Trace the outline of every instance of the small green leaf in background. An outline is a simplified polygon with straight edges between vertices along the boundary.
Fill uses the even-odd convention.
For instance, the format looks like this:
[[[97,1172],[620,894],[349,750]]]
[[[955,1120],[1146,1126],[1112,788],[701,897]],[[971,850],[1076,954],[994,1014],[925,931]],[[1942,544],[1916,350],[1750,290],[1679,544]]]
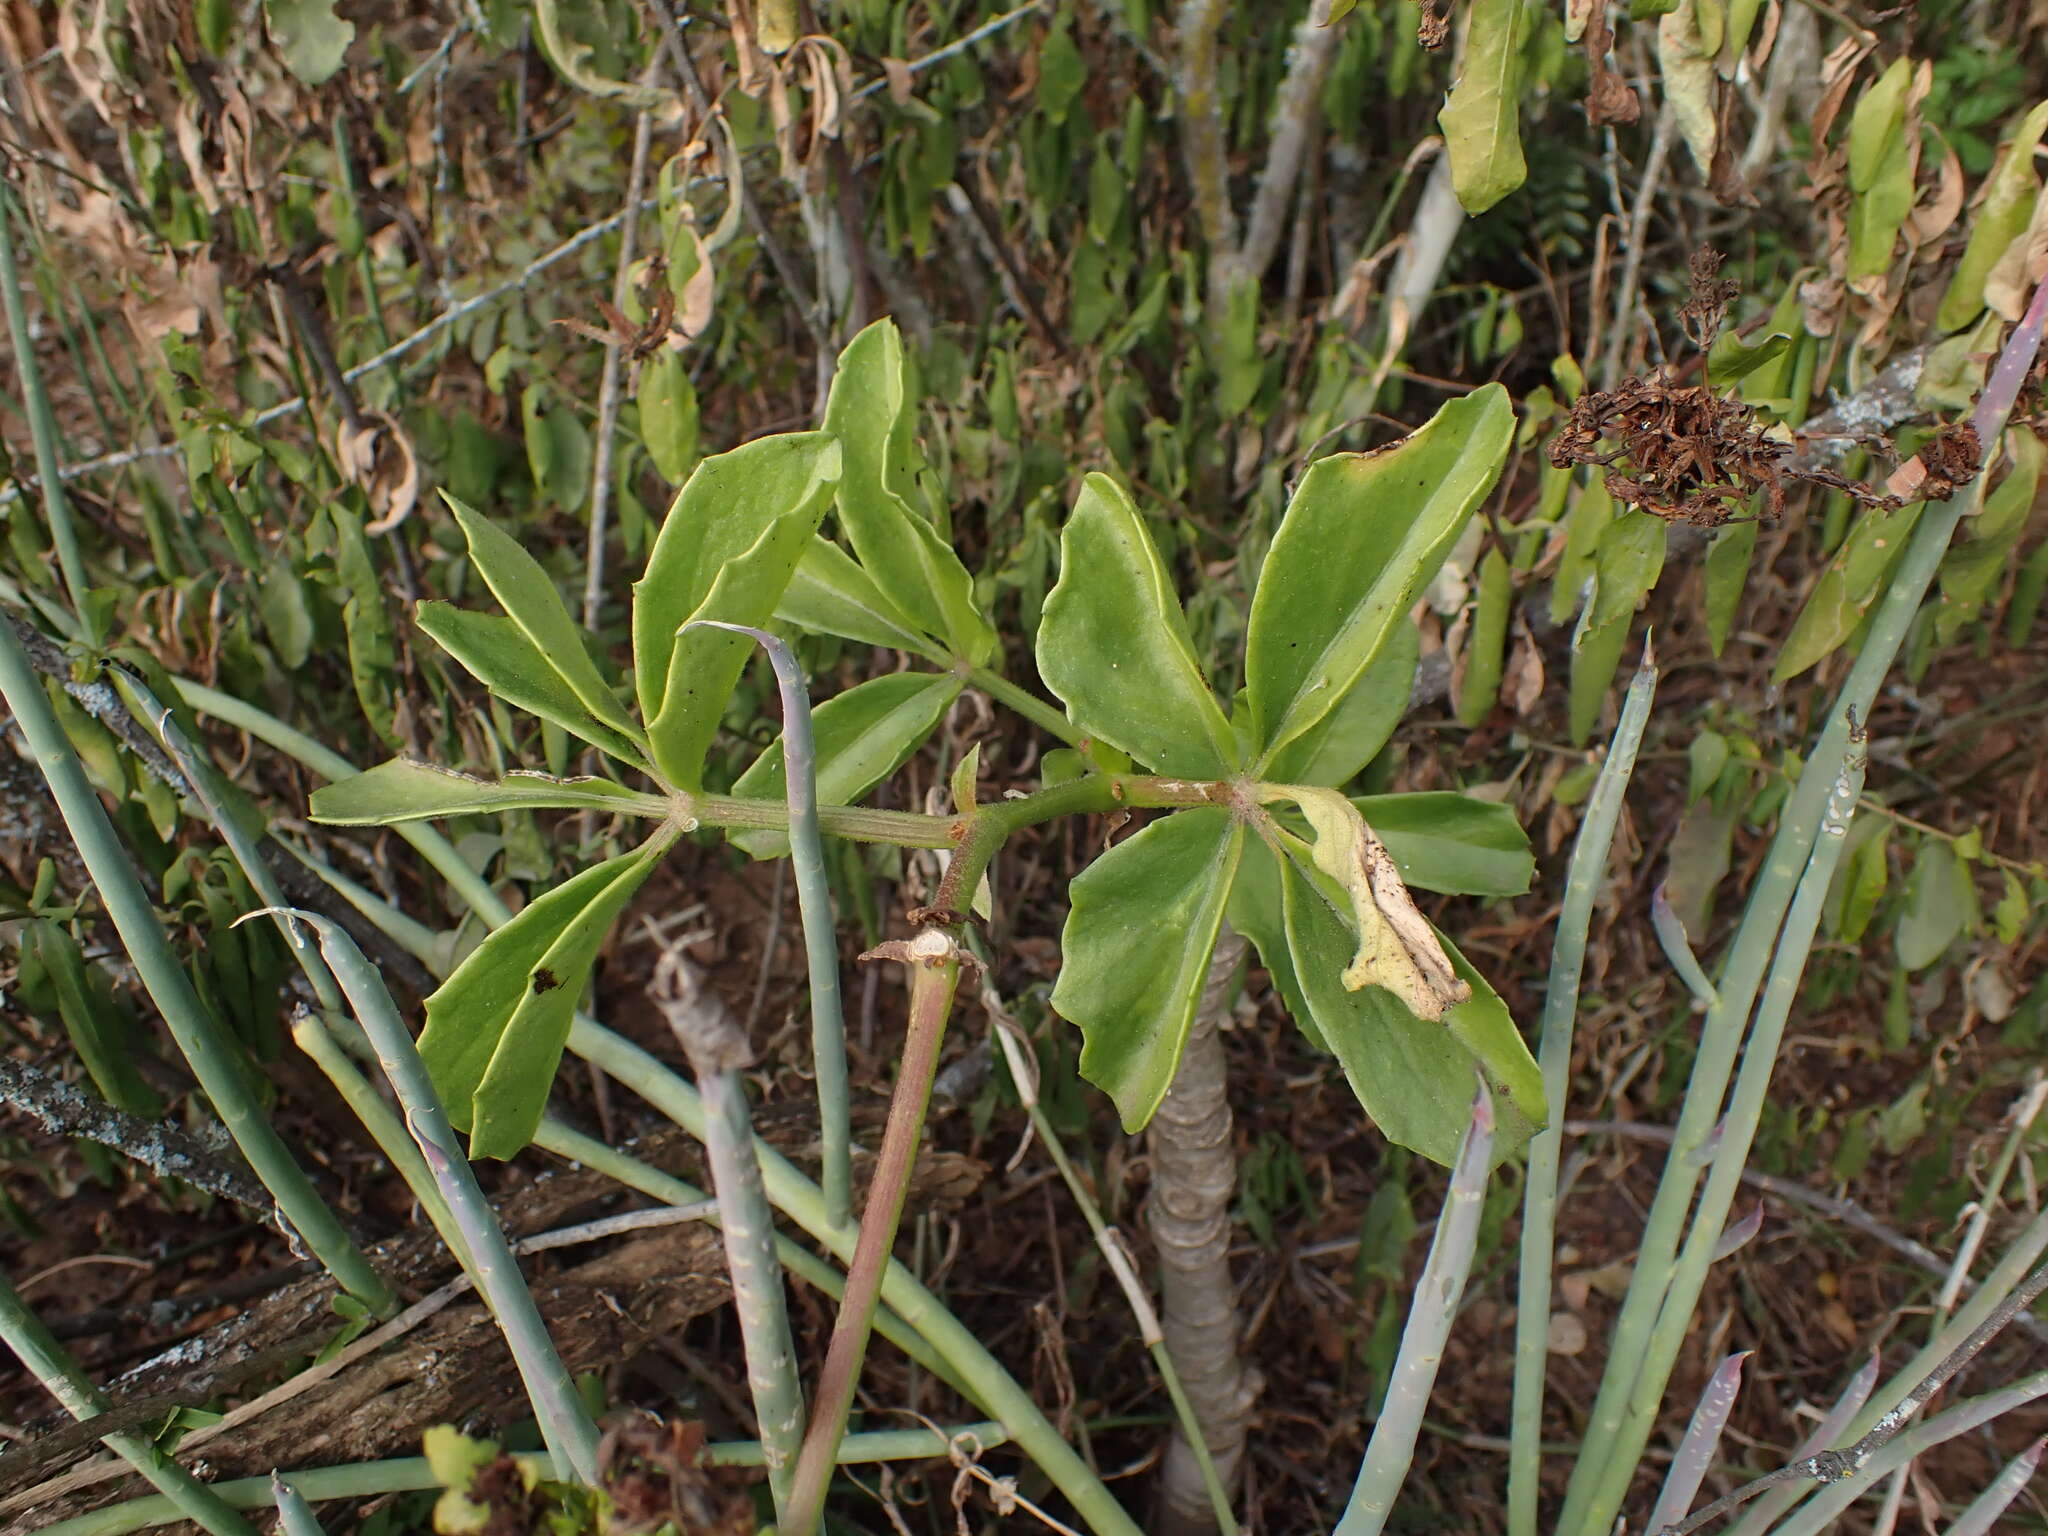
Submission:
[[[1885,587],[1887,574],[1904,550],[1925,503],[1913,502],[1895,509],[1866,508],[1822,573],[1781,648],[1771,675],[1773,684],[1781,684],[1809,669],[1848,641]]]
[[[2014,944],[2024,930],[2029,909],[2024,885],[2010,868],[2000,871],[2002,878],[2002,893],[1991,914],[1992,930],[1997,942],[2004,945]]]
[[[465,667],[494,697],[555,724],[626,763],[643,766],[646,754],[633,738],[597,719],[523,630],[511,619],[457,608],[443,601],[422,602],[415,616],[418,627]]]
[[[675,834],[668,831],[634,851],[596,865],[536,899],[486,939],[426,1001],[427,1023],[419,1038],[420,1053],[454,1124],[471,1130],[471,1156],[510,1158],[527,1144],[539,1122],[571,1023],[601,946],[618,915],[666,851]]]
[[[1783,355],[1791,344],[1791,336],[1787,330],[1770,329],[1753,340],[1745,340],[1731,328],[1723,331],[1716,337],[1709,350],[1707,372],[1712,388],[1723,389]]]
[[[337,17],[335,0],[264,0],[263,12],[269,36],[292,73],[307,85],[321,85],[336,73],[355,34],[355,24]]]
[[[281,666],[288,671],[303,669],[315,639],[314,620],[304,580],[287,559],[279,559],[258,578],[257,606],[264,622],[265,632]]]
[[[1884,894],[1889,876],[1888,848],[1893,822],[1881,815],[1858,816],[1848,833],[1850,844],[1838,864],[1823,912],[1827,932],[1839,941],[1852,944],[1860,941]]]
[[[915,403],[909,396],[901,336],[893,322],[885,319],[865,328],[843,351],[827,402],[824,429],[840,441],[844,457],[835,503],[842,532],[879,590],[918,625],[972,665],[984,665],[996,652],[996,633],[975,602],[972,579],[955,552],[916,503],[916,476],[922,465],[913,434]]]
[[[1702,602],[1713,655],[1718,658],[1723,652],[1745,589],[1761,524],[1752,515],[1745,520],[1732,523],[1716,532],[1706,554]]]
[[[1701,730],[1688,747],[1688,781],[1686,804],[1690,807],[1717,784],[1730,756],[1727,738],[1717,731]]]
[[[1583,746],[1597,724],[1631,630],[1635,613],[1659,580],[1665,556],[1667,528],[1663,521],[1644,511],[1626,511],[1602,531],[1594,560],[1594,590],[1573,637],[1570,686],[1569,729],[1572,743]]]
[[[905,762],[938,726],[965,683],[953,674],[904,672],[871,679],[833,697],[812,711],[812,725],[816,764],[816,800],[819,805],[854,805]],[[780,802],[786,795],[782,742],[779,736],[735,782],[733,794]],[[788,834],[778,830],[734,832],[730,841],[755,857],[779,857],[789,852]]]
[[[1166,815],[1094,860],[1070,885],[1070,912],[1063,931],[1061,968],[1051,999],[1054,1010],[1083,1030],[1080,1073],[1113,1098],[1126,1131],[1137,1132],[1151,1120],[1175,1073],[1201,994],[1245,838],[1245,827],[1222,810],[1199,808]]]
[[[666,815],[668,802],[598,777],[555,778],[541,773],[516,771],[495,782],[414,760],[394,759],[371,769],[315,790],[311,800],[312,819],[329,825],[387,825],[399,822],[518,809],[573,808],[658,817]]]
[[[803,433],[764,438],[701,462],[677,497],[650,551],[644,577],[635,585],[632,624],[636,688],[657,765],[676,788],[697,788],[706,751],[752,649],[751,642],[727,632],[703,628],[680,633],[686,621],[708,619],[758,627],[770,621],[820,523],[840,475],[841,446],[827,433]]]
[[[36,918],[22,928],[17,988],[40,1011],[54,1012],[61,1021],[80,1060],[102,1096],[112,1106],[153,1120],[164,1113],[163,1101],[136,1070],[142,1047],[138,1024],[118,1002],[103,974],[86,962],[82,950],[69,931],[48,919]]]
[[[641,435],[658,473],[673,486],[683,484],[697,459],[699,410],[696,392],[680,355],[664,345],[642,363],[637,394]]]
[[[1464,651],[1464,674],[1456,709],[1461,724],[1476,728],[1491,712],[1498,699],[1513,594],[1511,570],[1499,547],[1490,547],[1480,564],[1477,600]]]
[[[1893,935],[1898,963],[1907,972],[1919,971],[1939,959],[1952,943],[1974,925],[1975,893],[1968,869],[1945,840],[1929,838],[1921,842],[1906,889],[1904,906]]]
[[[2013,241],[2026,234],[2038,197],[2040,181],[2033,168],[2035,152],[2048,128],[2048,101],[2033,107],[2004,145],[1999,162],[1986,181],[1971,222],[1969,239],[1937,311],[1936,324],[1943,331],[1959,331],[1977,318],[1984,308],[1986,278]]]
[[[1867,192],[1877,182],[1893,143],[1902,136],[1906,107],[1906,95],[1911,82],[1913,63],[1903,56],[1895,60],[1860,96],[1851,116],[1847,166],[1850,190],[1857,193]]]
[[[1520,57],[1528,26],[1529,0],[1473,0],[1459,74],[1439,117],[1458,201],[1468,214],[1480,214],[1522,185],[1527,173],[1519,131]]]
[[[1046,601],[1036,643],[1039,674],[1079,729],[1107,741],[1155,772],[1189,778],[1220,778],[1238,760],[1235,737],[1198,664],[1172,581],[1127,493],[1108,476],[1089,474],[1061,536],[1061,575]]]
[[[1447,404],[1423,427],[1375,453],[1331,455],[1312,464],[1296,489],[1259,575],[1247,633],[1245,700],[1253,733],[1263,749],[1262,767],[1334,709],[1370,666],[1440,565],[1470,516],[1497,478],[1514,433],[1514,414],[1506,391],[1496,383]]]
[[[1950,547],[1940,571],[1941,603],[1936,611],[1935,638],[1941,644],[1951,643],[1978,614],[1988,599],[2001,586],[2028,521],[2048,450],[2029,426],[2020,426],[2007,433],[2005,441],[2014,463],[1984,498],[1980,512],[1966,521],[1968,537]]]
[[[529,388],[521,401],[524,438],[530,470],[542,497],[571,514],[581,509],[589,493],[594,450],[591,435],[573,409],[563,404],[547,405],[540,391]]]

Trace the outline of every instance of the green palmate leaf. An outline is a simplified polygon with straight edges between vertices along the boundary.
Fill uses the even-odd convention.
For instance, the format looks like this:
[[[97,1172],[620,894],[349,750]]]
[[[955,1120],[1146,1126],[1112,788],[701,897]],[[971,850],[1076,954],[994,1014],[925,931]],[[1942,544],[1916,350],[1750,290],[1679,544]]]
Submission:
[[[320,85],[337,73],[356,31],[353,23],[337,17],[335,0],[263,0],[266,29],[290,71],[307,85]]]
[[[893,321],[883,319],[867,327],[843,350],[828,398],[824,429],[840,441],[846,458],[835,501],[840,528],[879,590],[928,634],[943,639],[953,654],[976,666],[986,663],[995,652],[996,634],[974,600],[972,578],[952,548],[916,505],[916,476],[921,463],[913,435],[914,402],[909,399],[901,338]]]
[[[942,662],[946,659],[943,649],[924,635],[876,586],[872,577],[840,547],[822,538],[815,538],[804,553],[777,609],[777,618],[811,632],[836,635],[881,648],[905,650]]]
[[[1915,501],[1897,509],[1867,509],[1822,573],[1791,629],[1772,671],[1772,682],[1781,684],[1809,668],[1846,643],[1885,588],[1887,574],[1903,550],[1925,504]]]
[[[1594,561],[1594,588],[1573,639],[1569,713],[1572,741],[1582,744],[1592,731],[1617,669],[1635,613],[1661,575],[1666,545],[1666,525],[1652,514],[1634,511],[1623,514],[1602,532]]]
[[[1451,1163],[1469,1117],[1475,1065],[1484,1072],[1502,1111],[1503,1156],[1525,1141],[1542,1105],[1540,1075],[1498,997],[1451,951],[1459,975],[1472,990],[1471,998],[1451,1009],[1440,1024],[1420,1020],[1383,987],[1347,988],[1341,982],[1356,936],[1312,879],[1293,863],[1263,848],[1253,850],[1246,866],[1263,859],[1275,864],[1282,908],[1285,966],[1299,997],[1317,1036],[1336,1056],[1362,1107],[1387,1138],[1441,1163]],[[1271,972],[1275,958],[1271,920],[1248,930]]]
[[[823,516],[840,469],[839,445],[823,432],[765,438],[701,462],[677,497],[648,557],[646,573],[636,585],[632,623],[637,692],[658,767],[680,788],[694,788],[701,776],[702,758],[752,644],[739,636],[713,630],[677,631],[693,618],[759,626],[770,620]]]
[[[1534,859],[1526,834],[1507,806],[1460,793],[1443,791],[1358,797],[1351,801],[1391,856],[1405,884],[1441,893],[1501,897],[1525,894],[1533,877]]]
[[[1095,860],[1070,886],[1071,905],[1062,940],[1062,965],[1052,996],[1053,1008],[1084,1031],[1080,1073],[1112,1096],[1126,1130],[1135,1132],[1148,1123],[1172,1082],[1200,997],[1235,872],[1244,848],[1244,826],[1222,811],[1202,808],[1167,815]]]
[[[625,762],[644,767],[647,757],[636,732],[619,731],[594,715],[525,632],[511,619],[463,610],[441,601],[422,602],[415,617],[419,628],[451,654],[496,697],[547,720]]]
[[[1479,214],[1522,185],[1527,174],[1518,127],[1520,56],[1529,25],[1530,0],[1474,0],[1459,75],[1439,116],[1457,199],[1469,214]]]
[[[866,681],[820,705],[812,714],[817,802],[822,805],[853,805],[907,760],[935,729],[965,684],[953,674],[898,673]],[[733,793],[745,797],[781,801],[786,795],[782,740],[778,738],[736,782]],[[735,832],[732,842],[756,857],[780,856],[788,852],[788,835],[779,831]]]
[[[1196,660],[1183,613],[1168,574],[1137,511],[1122,488],[1104,474],[1090,474],[1061,536],[1061,575],[1046,601],[1037,639],[1037,664],[1046,686],[1065,703],[1069,718],[1082,730],[1111,744],[1158,773],[1194,778],[1218,778],[1236,763],[1237,747],[1229,725]]]
[[[1318,785],[1343,785],[1362,771],[1386,743],[1409,706],[1420,649],[1420,634],[1413,621],[1398,623],[1382,650],[1334,710],[1279,752],[1265,771],[1275,781]]]
[[[592,717],[629,738],[638,734],[633,718],[598,670],[590,654],[582,627],[572,618],[547,572],[516,538],[445,491],[443,495],[467,537],[472,561],[499,604]]]
[[[1254,734],[1263,746],[1260,770],[1335,708],[1380,653],[1498,475],[1515,429],[1513,411],[1503,387],[1491,385],[1444,406],[1428,424],[1396,443],[1372,453],[1330,456],[1311,465],[1295,492],[1259,576],[1247,636],[1245,700]]]
[[[717,628],[687,628],[674,639],[663,710],[648,723],[656,765],[678,788],[700,788],[705,757],[731,695],[753,651],[750,638]],[[753,548],[736,557],[721,571],[693,618],[759,627],[767,622],[801,556],[802,547],[814,536],[814,525],[806,518],[791,517],[772,525]]]
[[[455,1125],[470,1130],[472,1156],[511,1157],[526,1145],[539,1121],[578,1004],[603,941],[617,916],[678,834],[669,829],[639,849],[597,865],[534,900],[467,957],[426,1002],[427,1023],[419,1038],[420,1054]]]
[[[1937,324],[1943,331],[1957,331],[1970,324],[1983,311],[1987,276],[2012,243],[2027,232],[2041,184],[2033,168],[2035,152],[2048,128],[2048,102],[2041,102],[2030,111],[2002,149],[2000,161],[1987,180],[1971,224],[1969,239],[1937,312]]]
[[[383,825],[448,816],[521,809],[574,808],[659,818],[668,814],[668,801],[597,777],[555,778],[541,773],[514,771],[500,781],[492,781],[402,757],[314,791],[311,808],[314,821],[343,825]]]
[[[681,485],[697,460],[699,409],[696,394],[680,355],[664,345],[642,364],[637,393],[641,434],[658,473],[671,484]]]

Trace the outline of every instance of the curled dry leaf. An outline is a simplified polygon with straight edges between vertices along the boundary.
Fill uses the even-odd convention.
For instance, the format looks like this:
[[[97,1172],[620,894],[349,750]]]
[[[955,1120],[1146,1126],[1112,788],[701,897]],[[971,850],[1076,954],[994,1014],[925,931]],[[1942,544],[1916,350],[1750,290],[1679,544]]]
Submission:
[[[1434,1021],[1471,996],[1471,986],[1458,976],[1433,929],[1417,909],[1388,851],[1372,832],[1355,806],[1334,788],[1268,784],[1261,789],[1267,801],[1290,800],[1299,805],[1316,837],[1312,854],[1317,868],[1344,888],[1360,938],[1354,959],[1342,974],[1342,983],[1351,992],[1378,985],[1391,992],[1419,1018]]]
[[[395,418],[381,411],[361,418],[354,427],[344,424],[337,429],[334,450],[336,463],[346,477],[363,490],[373,515],[363,530],[369,534],[383,534],[405,522],[417,505],[419,490],[418,459],[409,438]]]
[[[1590,72],[1586,109],[1589,123],[1594,126],[1635,123],[1640,118],[1641,102],[1622,74],[1607,63],[1613,36],[1604,5],[1595,4],[1585,20],[1583,41]]]

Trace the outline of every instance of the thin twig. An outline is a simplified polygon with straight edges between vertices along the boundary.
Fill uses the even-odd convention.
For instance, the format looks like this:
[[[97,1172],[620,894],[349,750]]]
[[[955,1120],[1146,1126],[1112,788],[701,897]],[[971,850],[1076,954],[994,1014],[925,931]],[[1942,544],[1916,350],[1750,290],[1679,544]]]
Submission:
[[[957,39],[909,63],[905,72],[914,76],[965,51],[1028,16],[1044,10],[1049,0],[1027,0],[1027,3],[994,18]],[[888,83],[886,76],[872,81],[856,90],[851,97],[852,102],[863,100],[885,89]]]
[[[267,1221],[275,1218],[275,1205],[265,1189],[228,1146],[213,1148],[167,1121],[148,1120],[117,1108],[60,1079],[6,1056],[0,1056],[0,1101],[18,1108],[53,1134],[80,1137],[113,1149],[162,1176],[175,1178],[241,1206]]]
[[[1227,148],[1223,106],[1217,76],[1217,35],[1228,7],[1224,0],[1184,0],[1177,19],[1179,55],[1176,91],[1185,121],[1181,136],[1197,214],[1208,250],[1208,319],[1212,328],[1221,325],[1238,252],[1238,236],[1228,190]]]
[[[615,336],[605,342],[591,496],[582,621],[586,630],[597,631],[604,589],[605,567],[604,557],[620,401],[624,342]],[[632,267],[636,253],[638,217],[646,176],[652,129],[652,112],[644,109],[638,113],[612,298],[613,310],[623,312],[630,296]]]
[[[1603,387],[1612,390],[1618,382],[1629,343],[1636,331],[1629,321],[1635,306],[1648,225],[1656,192],[1660,184],[1673,136],[1675,114],[1667,104],[1658,114],[1636,195],[1625,252],[1623,272],[1614,309],[1612,334],[1603,375]]]
[[[1267,159],[1257,184],[1241,250],[1237,253],[1235,281],[1255,281],[1263,276],[1277,252],[1300,171],[1318,115],[1316,108],[1341,29],[1331,23],[1332,0],[1312,0],[1308,12],[1296,30],[1285,77],[1276,98],[1270,126]]]

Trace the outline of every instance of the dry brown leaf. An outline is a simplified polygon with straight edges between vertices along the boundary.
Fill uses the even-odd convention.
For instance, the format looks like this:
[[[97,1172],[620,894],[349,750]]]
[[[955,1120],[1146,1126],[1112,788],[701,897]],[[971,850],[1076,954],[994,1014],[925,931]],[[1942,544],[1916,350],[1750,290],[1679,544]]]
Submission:
[[[2023,236],[2011,242],[1993,265],[1985,280],[1985,298],[1988,306],[2006,320],[2017,321],[2033,288],[2048,269],[2048,185],[2044,185],[2037,198],[2028,228]]]
[[[1541,699],[1545,681],[1545,671],[1540,650],[1525,620],[1518,612],[1515,624],[1516,638],[1503,675],[1501,693],[1518,716],[1528,716]]]
[[[908,106],[913,98],[913,80],[907,63],[899,58],[885,56],[881,61],[889,95],[893,103],[899,107]]]
[[[1767,64],[1776,42],[1783,15],[1783,7],[1779,0],[1770,0],[1759,21],[1755,38],[1748,51],[1752,77],[1759,76]]]
[[[1811,140],[1817,148],[1825,142],[1848,94],[1854,85],[1858,66],[1875,46],[1875,40],[1850,36],[1836,46],[1823,61],[1821,97],[1814,114]]]
[[[1960,160],[1953,147],[1945,145],[1934,192],[1909,215],[1907,227],[1911,241],[1916,248],[1925,247],[1944,237],[1953,226],[1961,211],[1965,196],[1966,184]]]

